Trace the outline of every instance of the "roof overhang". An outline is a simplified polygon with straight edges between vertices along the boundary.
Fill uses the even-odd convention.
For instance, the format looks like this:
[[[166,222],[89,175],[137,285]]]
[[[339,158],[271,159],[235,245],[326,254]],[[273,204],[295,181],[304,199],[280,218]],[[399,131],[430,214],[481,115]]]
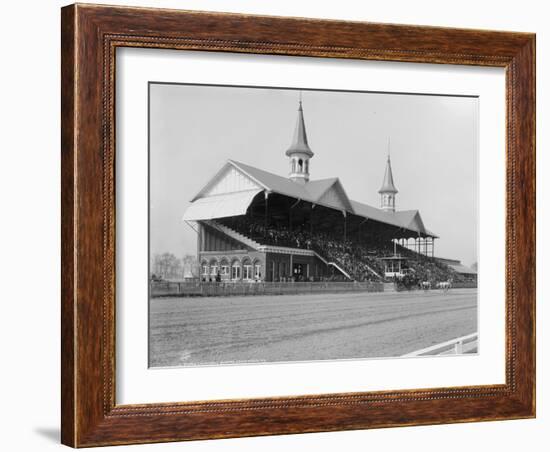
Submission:
[[[255,196],[264,190],[257,189],[212,196],[196,199],[186,210],[183,217],[183,221],[194,221],[205,220],[235,216],[244,215]]]
[[[475,275],[477,275],[477,271],[474,270],[461,264],[446,264],[455,271],[460,274]]]

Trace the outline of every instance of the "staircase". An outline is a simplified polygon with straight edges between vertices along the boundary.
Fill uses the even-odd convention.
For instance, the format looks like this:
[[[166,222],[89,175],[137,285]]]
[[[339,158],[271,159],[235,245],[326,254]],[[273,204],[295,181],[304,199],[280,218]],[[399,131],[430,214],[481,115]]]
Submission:
[[[233,229],[213,220],[203,220],[204,223],[209,226],[218,230],[237,241],[253,249],[257,250],[261,245],[261,244],[238,232]]]
[[[328,265],[331,266],[335,267],[338,270],[345,276],[349,279],[352,280],[354,279],[339,265],[335,262],[329,262]]]
[[[370,272],[376,276],[377,277],[381,279],[383,279],[378,273],[367,264],[364,264]]]

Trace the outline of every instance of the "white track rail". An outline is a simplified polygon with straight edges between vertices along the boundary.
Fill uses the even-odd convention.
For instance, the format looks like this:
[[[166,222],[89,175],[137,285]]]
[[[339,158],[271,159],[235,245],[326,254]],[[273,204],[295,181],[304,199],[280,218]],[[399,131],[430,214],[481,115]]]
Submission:
[[[425,348],[403,355],[401,357],[411,357],[446,354],[463,354],[466,345],[478,341],[478,332],[464,336],[441,343]]]

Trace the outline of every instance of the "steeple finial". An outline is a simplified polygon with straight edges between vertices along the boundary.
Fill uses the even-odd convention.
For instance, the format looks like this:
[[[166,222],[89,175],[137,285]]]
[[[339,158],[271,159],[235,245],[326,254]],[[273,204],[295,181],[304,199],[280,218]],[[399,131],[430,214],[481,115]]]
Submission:
[[[393,176],[391,164],[390,153],[390,138],[388,137],[387,159],[384,177],[383,181],[382,186],[378,192],[381,196],[381,208],[386,211],[395,211],[395,197],[398,192],[393,180]]]
[[[389,152],[388,153],[386,165],[384,177],[383,181],[382,186],[379,191],[380,194],[387,193],[392,193],[394,194],[398,192],[396,188],[393,180],[393,176],[390,157]]]
[[[309,147],[306,130],[303,111],[302,100],[302,92],[300,89],[299,94],[299,103],[296,124],[292,143],[285,153],[289,157],[290,169],[289,176],[294,182],[305,183],[309,181],[309,160],[314,154]]]
[[[301,153],[307,155],[310,159],[314,154],[309,147],[306,130],[303,112],[302,99],[302,93],[300,90],[299,95],[299,103],[298,112],[295,130],[292,142],[290,146],[286,152],[286,155],[290,157],[293,154],[297,153]]]

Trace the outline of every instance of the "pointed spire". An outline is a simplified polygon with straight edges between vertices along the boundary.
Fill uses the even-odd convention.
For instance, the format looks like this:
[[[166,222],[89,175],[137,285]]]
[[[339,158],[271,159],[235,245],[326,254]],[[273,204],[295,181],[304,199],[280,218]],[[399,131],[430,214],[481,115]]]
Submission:
[[[286,155],[289,156],[295,153],[301,153],[305,154],[309,157],[312,157],[314,154],[311,150],[308,144],[307,136],[304,119],[303,113],[302,102],[302,94],[300,90],[299,106],[296,125],[292,143],[289,148],[286,152]]]
[[[379,191],[380,194],[385,193],[394,193],[392,194],[399,193],[394,184],[390,156],[390,139],[388,139],[387,162],[383,181],[382,186]]]

